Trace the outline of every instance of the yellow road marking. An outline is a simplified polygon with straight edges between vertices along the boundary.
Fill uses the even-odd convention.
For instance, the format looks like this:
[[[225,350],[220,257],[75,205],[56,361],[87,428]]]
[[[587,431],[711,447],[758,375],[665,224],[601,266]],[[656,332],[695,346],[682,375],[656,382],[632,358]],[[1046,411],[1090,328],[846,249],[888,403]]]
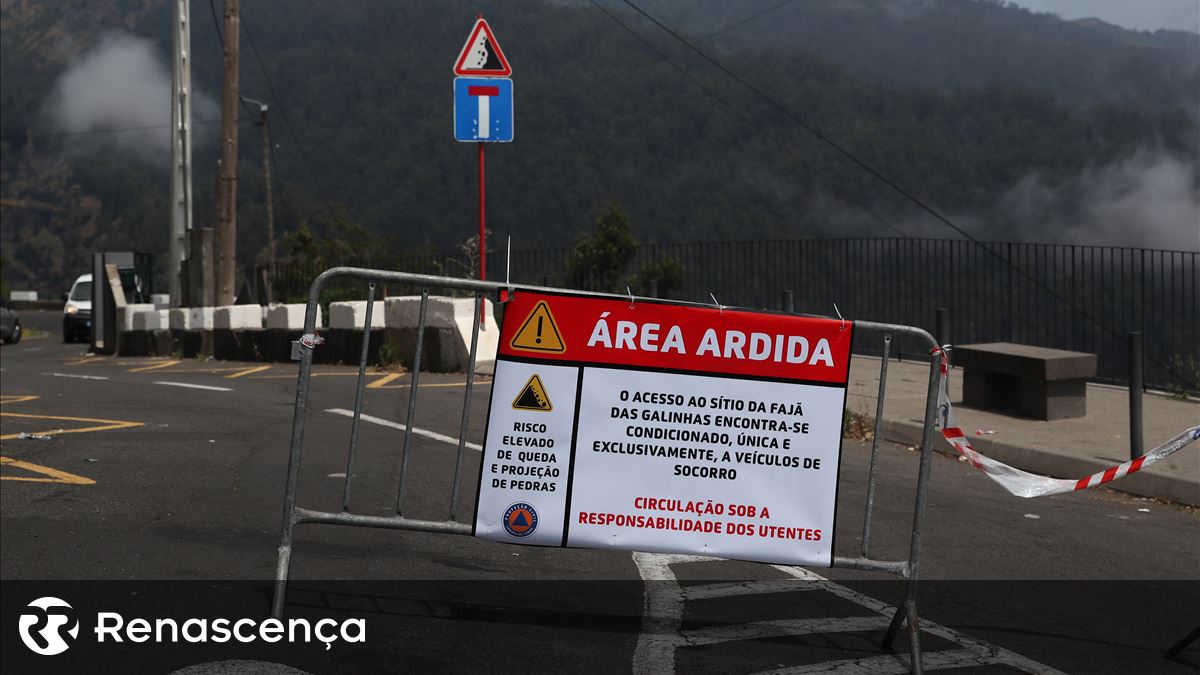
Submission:
[[[9,466],[45,476],[40,477],[0,475],[0,480],[7,480],[27,482],[68,484],[75,485],[92,485],[96,482],[89,478],[70,473],[49,467],[0,456],[0,465]],[[141,422],[62,416],[56,416],[6,412],[0,411],[0,417],[7,417],[100,423],[96,426],[73,429],[57,429],[35,433],[45,436],[72,433],[82,433],[145,426]],[[0,395],[0,403],[16,403],[39,399],[37,395]],[[8,440],[20,437],[20,433],[0,435],[0,440]]]
[[[367,388],[376,389],[384,387],[388,383],[402,376],[398,373],[390,373],[373,381],[367,385]]]
[[[418,388],[434,388],[457,387],[465,387],[465,382],[457,383],[440,383],[420,384]],[[404,384],[373,387],[381,389],[399,389],[410,388],[411,384]],[[485,384],[490,383],[490,380],[476,380],[474,384]]]
[[[64,362],[64,365],[82,365],[90,363],[95,363],[109,360],[113,357],[107,356],[87,356],[74,360]]]
[[[162,369],[175,365],[182,361],[173,359],[145,366],[129,369],[127,372],[135,373],[146,372]]]
[[[242,377],[251,374],[268,370],[272,367],[269,365],[263,365],[259,366],[253,366],[241,369],[240,371],[225,376],[225,379],[233,379]]]
[[[0,456],[0,465],[10,466],[49,477],[42,478],[23,476],[0,475],[0,480],[7,480],[46,483],[55,483],[79,485],[91,485],[96,484],[94,480],[48,467]]]
[[[387,384],[402,376],[406,373],[367,373],[368,377],[379,378],[367,385],[367,388],[378,389],[396,389],[409,388],[411,384]],[[357,372],[312,372],[309,377],[357,377]],[[258,380],[285,379],[295,380],[297,376],[293,374],[285,375],[268,375],[247,377],[247,379]],[[463,387],[467,383],[463,382],[420,384],[419,388]],[[486,384],[492,381],[488,379],[477,379],[474,384]]]
[[[59,416],[40,415],[20,413],[0,412],[0,417],[12,417],[32,419],[42,419],[64,421],[91,422],[99,423],[99,426],[86,427],[75,429],[57,429],[46,431],[34,432],[43,435],[56,435],[72,433],[82,433],[142,426],[145,423],[125,421],[90,418]],[[0,440],[7,440],[20,437],[20,433],[0,435]]]
[[[310,377],[357,377],[357,372],[316,372],[310,374]],[[290,374],[288,375],[270,375],[251,377],[247,379],[259,380],[280,379],[290,379],[295,380],[298,375]],[[373,376],[379,375],[374,373],[367,374]]]
[[[232,372],[246,370],[248,366],[239,366],[235,367],[216,367],[206,368],[184,369],[176,369],[171,371],[172,374],[197,373],[213,373]],[[252,365],[250,368],[254,368]]]

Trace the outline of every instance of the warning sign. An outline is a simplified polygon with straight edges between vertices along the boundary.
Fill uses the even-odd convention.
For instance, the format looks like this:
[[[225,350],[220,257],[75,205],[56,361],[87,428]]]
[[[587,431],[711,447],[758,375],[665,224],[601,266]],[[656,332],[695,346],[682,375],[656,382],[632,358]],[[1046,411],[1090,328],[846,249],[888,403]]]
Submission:
[[[480,17],[476,22],[455,64],[454,73],[460,76],[482,76],[507,77],[511,75],[512,69],[486,21]]]
[[[850,322],[642,301],[633,305],[626,299],[516,292],[502,325],[474,526],[475,536],[512,543],[690,553],[785,564],[830,565],[832,560],[841,435],[853,326]],[[547,391],[554,391],[556,405],[551,406]],[[560,350],[530,348],[556,344]]]
[[[554,318],[546,302],[539,302],[528,315],[510,341],[510,345],[513,349],[540,352],[563,353],[566,348]]]
[[[513,402],[512,407],[517,410],[552,411],[553,407],[551,402],[539,377],[535,374],[529,380]]]

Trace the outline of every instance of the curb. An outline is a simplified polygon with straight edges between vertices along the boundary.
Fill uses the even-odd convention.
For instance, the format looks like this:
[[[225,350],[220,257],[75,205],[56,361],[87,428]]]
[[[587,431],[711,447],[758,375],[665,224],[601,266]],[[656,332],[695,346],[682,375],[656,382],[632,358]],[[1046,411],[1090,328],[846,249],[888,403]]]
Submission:
[[[1029,448],[996,441],[990,438],[971,437],[972,445],[983,455],[1029,472],[1061,478],[1078,479],[1110,468],[1112,463],[1060,454],[1042,449]],[[1118,481],[1105,484],[1106,488],[1139,496],[1163,499],[1191,506],[1200,506],[1200,483],[1176,476],[1155,473],[1148,469],[1125,476]],[[923,425],[914,421],[885,419],[882,426],[884,440],[919,447],[922,439]],[[942,442],[939,434],[934,440],[934,452],[958,458],[959,454]]]

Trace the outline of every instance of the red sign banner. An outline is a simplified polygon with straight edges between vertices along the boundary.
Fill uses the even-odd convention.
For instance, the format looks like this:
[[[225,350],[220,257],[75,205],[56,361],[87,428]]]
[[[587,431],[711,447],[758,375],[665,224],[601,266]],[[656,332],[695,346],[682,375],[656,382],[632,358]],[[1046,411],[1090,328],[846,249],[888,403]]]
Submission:
[[[624,367],[710,374],[725,374],[791,381],[844,384],[848,378],[853,322],[752,312],[711,307],[517,291],[505,307],[505,313],[519,318],[502,322],[499,351],[501,356],[581,364],[610,364]]]

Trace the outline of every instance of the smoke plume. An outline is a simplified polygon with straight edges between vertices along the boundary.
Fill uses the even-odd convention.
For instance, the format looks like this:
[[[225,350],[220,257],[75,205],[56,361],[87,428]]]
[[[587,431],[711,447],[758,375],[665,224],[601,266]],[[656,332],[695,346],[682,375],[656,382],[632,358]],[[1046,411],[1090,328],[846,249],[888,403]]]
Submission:
[[[999,209],[1021,239],[1095,245],[1108,245],[1200,251],[1200,179],[1194,159],[1183,159],[1158,151],[1142,149],[1128,157],[1110,164],[1088,169],[1069,179],[1050,182],[1035,173],[1024,178],[1000,199]]]
[[[1181,157],[1159,150],[1143,148],[1122,159],[1110,163],[1086,168],[1072,175],[1051,177],[1041,171],[1031,171],[997,196],[993,208],[984,212],[956,212],[948,214],[949,220],[978,240],[1130,247],[1200,252],[1200,171],[1195,157]],[[861,209],[852,208],[845,200],[822,190],[809,195],[806,211],[816,215],[810,231],[833,237],[906,236],[916,238],[958,239],[958,235],[944,224],[906,204],[902,214],[883,206],[872,207],[895,228],[880,223]]]
[[[97,45],[74,61],[59,78],[45,106],[46,111],[57,131],[78,136],[70,139],[68,147],[79,150],[109,150],[157,164],[168,161],[170,156],[171,80],[167,59],[149,40],[118,31],[106,34]],[[204,129],[196,121],[216,118],[219,109],[211,98],[195,92],[193,86],[192,107],[193,129]],[[194,132],[193,143],[197,145],[200,140]]]

